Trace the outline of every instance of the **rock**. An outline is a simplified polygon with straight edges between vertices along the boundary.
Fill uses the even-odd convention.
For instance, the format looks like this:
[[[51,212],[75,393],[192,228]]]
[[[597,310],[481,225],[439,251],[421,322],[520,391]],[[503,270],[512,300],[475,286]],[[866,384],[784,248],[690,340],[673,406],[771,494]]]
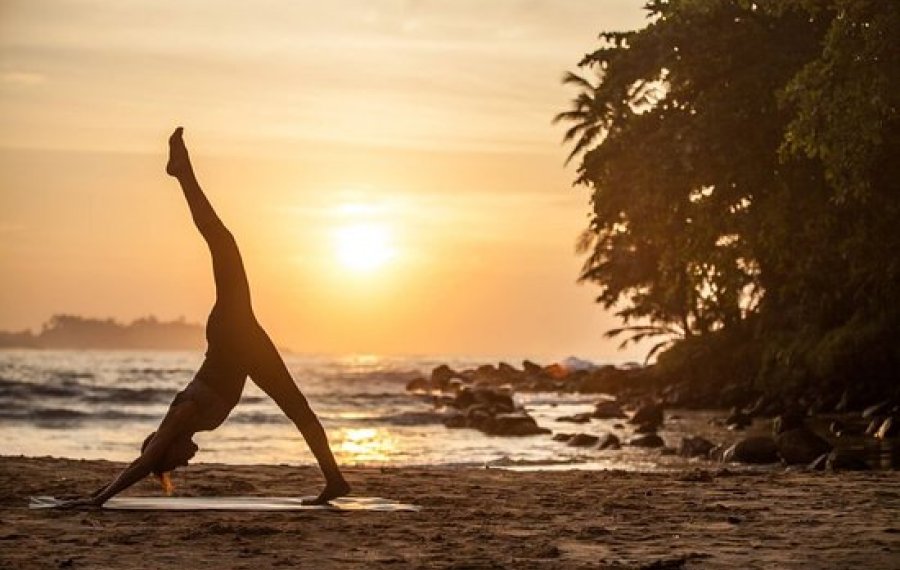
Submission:
[[[660,455],[665,456],[673,456],[677,454],[677,450],[675,448],[669,447],[663,447],[660,451]]]
[[[489,406],[482,404],[475,404],[465,409],[466,426],[487,432],[492,432],[494,421],[494,415]]]
[[[796,410],[784,412],[773,419],[773,435],[777,435],[784,432],[802,427],[804,424],[805,414]]]
[[[476,404],[485,406],[490,408],[493,413],[508,413],[515,410],[515,406],[511,395],[502,390],[487,388],[473,388],[466,386],[457,395],[453,405],[459,409],[466,409]]]
[[[708,458],[712,460],[719,461],[725,461],[724,456],[729,447],[724,444],[718,444],[711,449],[708,453]]]
[[[566,378],[569,374],[569,370],[565,368],[565,367],[558,363],[555,363],[548,365],[543,368],[544,373],[550,377],[558,380]]]
[[[728,462],[738,462],[756,464],[763,464],[774,463],[778,461],[777,448],[775,442],[772,438],[763,436],[755,436],[746,438],[736,443],[727,449],[723,455],[723,461]]]
[[[523,412],[518,412],[514,413],[505,413],[497,414],[493,419],[487,431],[490,435],[515,436],[525,436],[551,433],[551,430],[539,427],[534,419],[529,415]]]
[[[884,417],[876,416],[870,422],[867,427],[865,431],[865,435],[871,436],[875,436],[878,432],[882,424],[885,419]]]
[[[842,450],[836,449],[827,454],[826,464],[826,468],[833,471],[850,470],[870,470],[869,466],[859,454],[848,450]]]
[[[647,434],[656,433],[658,426],[651,424],[642,424],[635,428],[635,433],[642,434]]]
[[[826,470],[827,460],[830,454],[828,453],[824,453],[811,462],[807,467],[809,470],[818,471]]]
[[[842,395],[835,407],[835,412],[842,413],[849,411],[851,407],[851,397],[848,391],[846,389],[842,394]]]
[[[568,445],[574,447],[589,447],[597,445],[600,437],[582,433],[578,433],[571,438],[568,442]]]
[[[431,385],[443,389],[450,380],[458,376],[458,373],[445,364],[442,364],[432,370],[431,377]]]
[[[651,425],[658,427],[662,425],[663,421],[663,406],[656,404],[648,404],[641,407],[634,413],[629,422],[633,424],[644,425]]]
[[[573,436],[573,434],[563,433],[558,433],[553,435],[552,440],[555,441],[562,442],[566,442],[570,440]]]
[[[822,455],[831,451],[832,447],[827,441],[817,435],[807,428],[803,427],[781,433],[775,439],[779,455],[787,465],[802,464],[809,464]]]
[[[431,390],[430,383],[427,379],[422,377],[414,379],[407,383],[406,390],[410,392],[426,392]]]
[[[617,450],[621,448],[621,443],[619,438],[615,435],[611,433],[606,433],[600,440],[598,447],[601,450]]]
[[[627,418],[619,403],[614,400],[601,400],[595,404],[595,408],[593,413],[593,417],[599,419],[620,419]]]
[[[592,414],[588,412],[588,413],[575,414],[575,415],[556,418],[556,422],[565,422],[582,424],[590,422]]]
[[[683,438],[678,449],[678,455],[688,458],[697,457],[708,457],[710,452],[716,445],[701,436],[695,436],[690,438]]]
[[[845,423],[839,420],[835,420],[830,423],[829,428],[830,433],[837,437],[841,437],[852,434]]]
[[[445,427],[453,429],[458,428],[463,428],[468,427],[467,423],[466,414],[458,413],[447,417],[443,422]]]
[[[634,438],[629,441],[627,445],[633,446],[650,448],[663,447],[665,444],[664,440],[656,433],[651,433]]]
[[[525,373],[533,375],[541,375],[543,372],[543,367],[533,362],[528,360],[523,360],[523,368]]]
[[[873,419],[877,417],[882,417],[888,414],[891,406],[891,401],[886,400],[870,406],[864,409],[861,416],[865,419]]]
[[[769,403],[769,399],[765,395],[761,395],[748,407],[745,410],[748,415],[752,417],[762,414],[765,409]]]
[[[860,436],[864,434],[866,430],[866,425],[855,422],[849,423],[839,420],[833,420],[829,426],[829,431],[837,437]]]
[[[503,376],[509,378],[514,378],[521,374],[521,372],[511,365],[505,362],[499,362],[497,369],[498,373]]]
[[[752,418],[748,415],[744,413],[737,408],[732,408],[730,415],[725,420],[725,424],[729,429],[738,430],[746,428],[752,424]]]
[[[885,419],[874,436],[879,439],[886,439],[896,437],[900,434],[900,417],[896,416],[892,416]]]
[[[453,378],[446,383],[442,388],[442,390],[457,395],[468,387],[465,381],[459,378]]]

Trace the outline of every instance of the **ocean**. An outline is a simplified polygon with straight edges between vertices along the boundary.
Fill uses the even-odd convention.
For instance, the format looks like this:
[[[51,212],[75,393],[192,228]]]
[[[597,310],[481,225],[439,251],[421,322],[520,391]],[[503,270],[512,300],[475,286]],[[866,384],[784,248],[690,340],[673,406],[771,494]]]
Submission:
[[[400,358],[365,356],[331,357],[286,355],[285,362],[325,427],[338,462],[343,465],[392,466],[428,465],[473,466],[495,465],[517,468],[556,469],[560,468],[654,470],[684,467],[687,461],[655,450],[627,447],[615,452],[570,447],[545,435],[522,437],[489,436],[471,429],[447,429],[442,422],[450,411],[435,407],[432,397],[407,393],[404,386],[414,378],[428,375],[435,366],[445,363],[459,370],[484,364],[485,360],[418,357]],[[139,351],[65,351],[0,349],[0,455],[47,456],[128,461],[137,457],[142,440],[158,425],[174,395],[190,381],[203,359],[201,352]],[[309,464],[315,461],[298,432],[272,401],[249,380],[241,401],[223,425],[213,432],[200,432],[194,437],[200,449],[193,461],[238,464]],[[614,420],[597,420],[581,425],[559,422],[556,418],[592,410],[598,395],[542,393],[516,393],[515,398],[541,425],[555,432],[600,434],[614,432],[625,442],[631,431]],[[680,412],[659,431],[668,446],[677,447],[682,436],[703,435],[715,442],[734,440],[737,436],[712,422],[722,412]]]

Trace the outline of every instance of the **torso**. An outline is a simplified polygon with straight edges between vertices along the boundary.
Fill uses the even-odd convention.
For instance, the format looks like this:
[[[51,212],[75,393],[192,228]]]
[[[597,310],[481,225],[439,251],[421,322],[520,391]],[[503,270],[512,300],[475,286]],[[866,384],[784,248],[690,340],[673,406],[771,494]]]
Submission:
[[[172,404],[176,405],[188,397],[197,404],[200,411],[199,431],[209,431],[221,425],[239,401],[245,384],[248,372],[247,357],[248,349],[254,342],[259,326],[251,311],[228,311],[216,304],[208,318],[206,332],[208,346],[205,360],[193,379],[183,391],[178,394]]]

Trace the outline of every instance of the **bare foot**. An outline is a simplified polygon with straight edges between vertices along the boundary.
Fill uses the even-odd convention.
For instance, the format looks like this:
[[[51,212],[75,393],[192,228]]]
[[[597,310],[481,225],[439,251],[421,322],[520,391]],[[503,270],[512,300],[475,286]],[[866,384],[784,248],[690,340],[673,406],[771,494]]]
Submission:
[[[192,170],[189,156],[182,137],[183,133],[183,128],[178,126],[169,139],[169,157],[165,172],[176,178],[182,175],[189,174]]]
[[[325,489],[321,492],[319,496],[314,499],[304,499],[300,504],[307,505],[323,505],[336,498],[344,496],[350,492],[351,488],[349,484],[345,480],[341,479],[340,481],[330,482],[327,483]]]

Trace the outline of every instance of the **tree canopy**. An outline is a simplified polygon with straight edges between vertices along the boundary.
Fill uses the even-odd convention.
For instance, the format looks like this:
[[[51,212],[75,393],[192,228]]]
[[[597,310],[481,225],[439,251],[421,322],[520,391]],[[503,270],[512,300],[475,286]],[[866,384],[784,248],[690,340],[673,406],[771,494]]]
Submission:
[[[631,332],[638,338],[661,332],[670,341],[659,357],[660,367],[678,373],[738,375],[750,382],[797,386],[826,382],[869,390],[896,389],[900,347],[894,340],[900,331],[900,261],[900,152],[900,40],[900,2],[869,0],[652,0],[646,6],[650,24],[638,31],[600,33],[600,46],[580,61],[580,74],[568,73],[563,81],[579,88],[570,108],[555,118],[568,125],[565,137],[577,166],[577,182],[592,189],[590,223],[578,243],[586,259],[579,279],[599,285],[598,303],[617,310],[625,325],[611,333]],[[721,366],[685,366],[717,360]]]

